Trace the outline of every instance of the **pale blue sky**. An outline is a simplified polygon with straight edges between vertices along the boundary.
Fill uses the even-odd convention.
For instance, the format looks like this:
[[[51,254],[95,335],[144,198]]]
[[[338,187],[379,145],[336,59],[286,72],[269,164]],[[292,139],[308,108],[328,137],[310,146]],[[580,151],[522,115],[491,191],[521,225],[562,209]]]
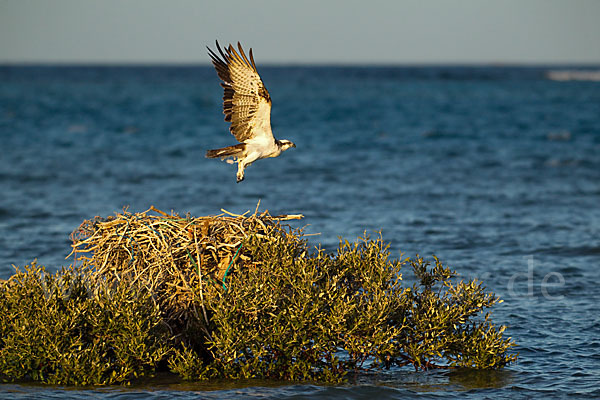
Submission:
[[[306,1],[240,0],[199,1],[183,0],[0,0],[0,63],[27,62],[158,63],[208,63],[205,47],[218,39],[223,43],[241,41],[245,46],[253,47],[260,64],[270,63],[387,64],[428,63],[600,63],[600,0],[310,0]]]

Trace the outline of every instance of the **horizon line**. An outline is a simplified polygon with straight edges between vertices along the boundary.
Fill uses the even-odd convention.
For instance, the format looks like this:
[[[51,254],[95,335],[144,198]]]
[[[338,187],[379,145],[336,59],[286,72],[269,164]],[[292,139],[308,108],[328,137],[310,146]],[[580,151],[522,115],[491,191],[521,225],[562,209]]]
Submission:
[[[501,68],[528,67],[534,68],[557,67],[562,68],[571,67],[600,68],[600,61],[585,61],[581,62],[561,61],[550,62],[536,61],[496,61],[492,62],[478,61],[423,62],[415,61],[405,62],[381,62],[377,63],[361,62],[315,62],[311,63],[301,62],[263,62],[259,67],[273,68],[290,67],[298,67],[369,68],[410,67],[489,67]],[[9,67],[137,67],[141,68],[166,67],[213,67],[212,63],[208,62],[182,61],[0,61],[0,68]]]

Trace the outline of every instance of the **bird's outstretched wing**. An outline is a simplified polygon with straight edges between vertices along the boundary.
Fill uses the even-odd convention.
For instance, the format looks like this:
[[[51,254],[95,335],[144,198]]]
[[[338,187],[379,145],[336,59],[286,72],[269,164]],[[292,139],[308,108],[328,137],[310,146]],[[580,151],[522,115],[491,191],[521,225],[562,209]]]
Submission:
[[[223,104],[225,121],[231,122],[230,131],[240,143],[259,135],[268,135],[272,138],[270,123],[271,101],[270,96],[257,71],[251,48],[248,59],[238,41],[239,54],[231,45],[223,50],[216,41],[216,46],[221,57],[207,47],[218,75],[223,81],[221,85],[224,89]]]

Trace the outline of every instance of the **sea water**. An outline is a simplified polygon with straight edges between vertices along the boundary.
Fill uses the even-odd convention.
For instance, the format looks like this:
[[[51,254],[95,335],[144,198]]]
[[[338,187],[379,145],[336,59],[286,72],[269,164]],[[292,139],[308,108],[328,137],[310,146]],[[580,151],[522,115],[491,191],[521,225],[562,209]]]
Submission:
[[[184,384],[156,379],[126,388],[116,387],[91,390],[22,385],[0,385],[0,396],[27,398],[37,396],[88,398],[201,397],[206,398],[364,398],[411,397],[418,393],[437,398],[563,396],[600,397],[600,81],[550,80],[552,67],[260,67],[260,72],[273,99],[272,122],[275,137],[294,141],[297,146],[274,159],[258,161],[246,170],[246,181],[236,184],[235,166],[203,157],[206,150],[236,143],[222,116],[222,90],[213,69],[207,66],[169,67],[36,67],[0,66],[0,278],[7,279],[17,267],[36,260],[52,271],[69,264],[70,234],[84,219],[111,215],[126,208],[132,212],[145,211],[152,205],[164,211],[195,216],[220,214],[222,209],[236,213],[270,210],[270,214],[304,214],[304,219],[293,226],[304,226],[312,244],[334,250],[340,237],[352,240],[366,231],[389,242],[393,257],[434,254],[466,279],[477,278],[505,301],[494,307],[493,322],[509,325],[505,333],[516,341],[520,361],[500,371],[414,371],[409,368],[394,369],[337,387],[257,381]]]

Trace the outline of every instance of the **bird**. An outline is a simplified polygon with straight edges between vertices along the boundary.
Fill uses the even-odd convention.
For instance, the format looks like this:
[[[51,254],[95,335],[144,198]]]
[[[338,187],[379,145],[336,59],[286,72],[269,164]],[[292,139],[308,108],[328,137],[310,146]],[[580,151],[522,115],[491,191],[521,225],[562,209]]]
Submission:
[[[297,147],[291,140],[277,140],[272,133],[270,117],[272,104],[270,95],[258,73],[251,48],[248,59],[241,45],[238,41],[238,52],[231,44],[223,49],[216,40],[216,48],[219,54],[207,46],[208,51],[219,78],[223,81],[220,85],[224,88],[223,105],[223,112],[225,116],[225,121],[230,122],[230,131],[240,144],[206,151],[206,158],[219,158],[231,164],[237,162],[238,166],[236,177],[238,184],[245,179],[245,168],[260,159],[279,156],[283,151]]]

